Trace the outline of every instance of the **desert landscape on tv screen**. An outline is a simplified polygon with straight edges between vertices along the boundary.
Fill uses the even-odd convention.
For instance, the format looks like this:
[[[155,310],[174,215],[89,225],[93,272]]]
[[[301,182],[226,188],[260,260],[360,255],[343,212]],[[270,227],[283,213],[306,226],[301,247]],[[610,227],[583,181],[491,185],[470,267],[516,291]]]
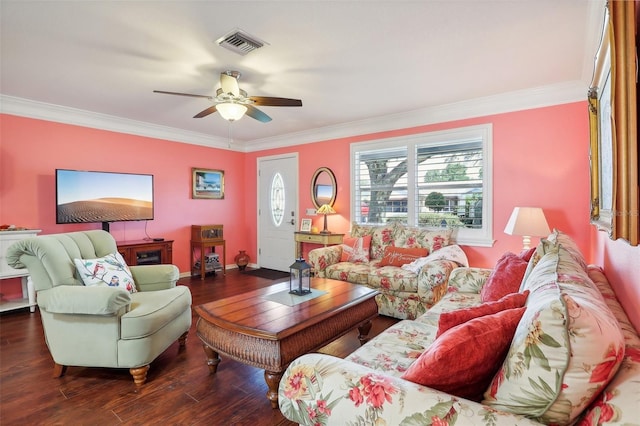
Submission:
[[[57,177],[57,223],[64,223],[109,222],[136,220],[153,220],[153,177],[149,175],[126,174],[102,172],[85,172],[62,170],[58,170]]]
[[[105,222],[150,219],[153,217],[153,210],[151,202],[139,200],[112,198],[106,198],[102,199],[77,201],[63,204],[58,206],[58,216],[59,222],[66,223]]]

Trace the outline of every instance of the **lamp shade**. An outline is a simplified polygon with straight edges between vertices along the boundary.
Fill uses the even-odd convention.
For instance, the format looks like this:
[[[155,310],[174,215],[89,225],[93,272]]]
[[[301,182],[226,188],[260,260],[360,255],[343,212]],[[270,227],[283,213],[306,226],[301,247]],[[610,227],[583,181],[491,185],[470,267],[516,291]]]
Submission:
[[[507,224],[504,230],[505,234],[523,236],[524,247],[525,249],[529,248],[530,240],[530,236],[544,236],[549,234],[550,230],[543,211],[541,208],[531,207],[515,207]]]
[[[318,214],[322,214],[325,215],[330,214],[334,214],[337,212],[328,204],[323,204],[317,211]]]
[[[248,108],[245,105],[236,103],[221,103],[216,105],[216,109],[225,120],[230,121],[234,121],[238,120],[243,117]]]

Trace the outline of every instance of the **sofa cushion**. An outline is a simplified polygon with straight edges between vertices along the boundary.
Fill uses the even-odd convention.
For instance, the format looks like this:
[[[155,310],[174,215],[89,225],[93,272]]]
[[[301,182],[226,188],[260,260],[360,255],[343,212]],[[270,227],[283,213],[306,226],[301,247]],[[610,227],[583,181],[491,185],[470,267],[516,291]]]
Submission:
[[[444,228],[432,230],[422,228],[406,227],[399,226],[395,228],[394,237],[394,245],[400,247],[419,247],[428,249],[430,254],[431,253],[451,244],[451,238],[453,230],[449,228]]]
[[[360,237],[344,237],[342,245],[341,262],[369,262],[369,253],[372,235],[367,235]]]
[[[119,287],[126,290],[130,293],[134,293],[137,291],[133,277],[130,270],[119,251],[100,258],[90,259],[73,259],[78,273],[86,286],[104,286]]]
[[[176,287],[164,290],[139,292],[131,295],[131,306],[130,311],[123,315],[121,319],[121,338],[125,340],[130,339],[139,339],[153,334],[168,324],[189,309],[192,300],[190,291],[186,286],[178,285]]]
[[[617,320],[604,301],[602,296],[579,263],[561,244],[553,246],[544,243],[547,251],[523,283],[523,287],[531,292],[527,301],[527,309],[516,331],[511,347],[503,365],[485,395],[484,403],[494,408],[519,414],[547,423],[566,425],[572,423],[615,374],[624,354],[624,340]]]
[[[367,283],[369,287],[380,289],[393,292],[398,291],[417,293],[418,287],[418,280],[416,274],[396,266],[379,266],[372,269],[370,272]]]
[[[428,250],[425,248],[407,248],[392,246],[385,247],[383,256],[379,264],[381,266],[401,266],[412,262],[417,259],[428,255]]]
[[[507,252],[499,259],[480,292],[482,302],[495,301],[508,294],[518,292],[527,267],[527,262],[516,254]]]
[[[370,259],[381,259],[383,255],[385,246],[386,247],[394,244],[394,236],[395,226],[394,224],[390,224],[379,226],[372,226],[353,224],[351,231],[351,237],[360,237],[368,235],[372,236],[370,251]]]
[[[495,314],[504,310],[523,307],[529,294],[529,289],[522,293],[513,293],[506,295],[499,300],[486,302],[476,306],[454,310],[454,311],[444,312],[439,316],[437,338],[449,329],[472,319],[487,315]]]
[[[436,339],[432,345],[407,369],[402,378],[461,397],[477,401],[482,399],[483,390],[487,388],[497,370],[501,365],[507,352],[517,325],[526,308],[507,309],[507,310],[473,319],[450,329]]]
[[[346,357],[345,359],[394,376],[401,376],[432,343],[435,335],[435,327],[410,320],[404,320],[393,325]]]
[[[371,262],[367,263],[341,262],[327,266],[325,270],[325,277],[327,278],[359,284],[363,285],[367,285],[369,275],[375,268],[376,263],[372,264]]]

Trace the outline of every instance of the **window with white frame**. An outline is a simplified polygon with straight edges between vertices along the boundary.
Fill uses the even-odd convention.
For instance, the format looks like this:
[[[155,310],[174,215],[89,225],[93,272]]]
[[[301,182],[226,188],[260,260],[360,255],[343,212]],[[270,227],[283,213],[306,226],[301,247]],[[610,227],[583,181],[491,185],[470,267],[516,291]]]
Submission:
[[[352,179],[352,222],[362,224],[379,224],[394,221],[413,226],[428,227],[454,227],[456,241],[460,244],[483,246],[492,246],[492,124],[481,125],[352,144],[351,149]]]

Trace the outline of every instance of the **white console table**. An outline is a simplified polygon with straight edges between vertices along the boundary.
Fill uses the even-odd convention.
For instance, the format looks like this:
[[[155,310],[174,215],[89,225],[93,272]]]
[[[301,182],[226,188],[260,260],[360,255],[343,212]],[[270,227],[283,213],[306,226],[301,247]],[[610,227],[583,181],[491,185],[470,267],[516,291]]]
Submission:
[[[9,246],[18,241],[28,238],[37,236],[42,230],[17,230],[15,231],[0,231],[0,280],[10,278],[21,277],[22,281],[22,298],[9,300],[0,299],[0,312],[29,307],[31,312],[35,312],[36,301],[35,290],[27,269],[14,269],[7,264],[6,253]]]

